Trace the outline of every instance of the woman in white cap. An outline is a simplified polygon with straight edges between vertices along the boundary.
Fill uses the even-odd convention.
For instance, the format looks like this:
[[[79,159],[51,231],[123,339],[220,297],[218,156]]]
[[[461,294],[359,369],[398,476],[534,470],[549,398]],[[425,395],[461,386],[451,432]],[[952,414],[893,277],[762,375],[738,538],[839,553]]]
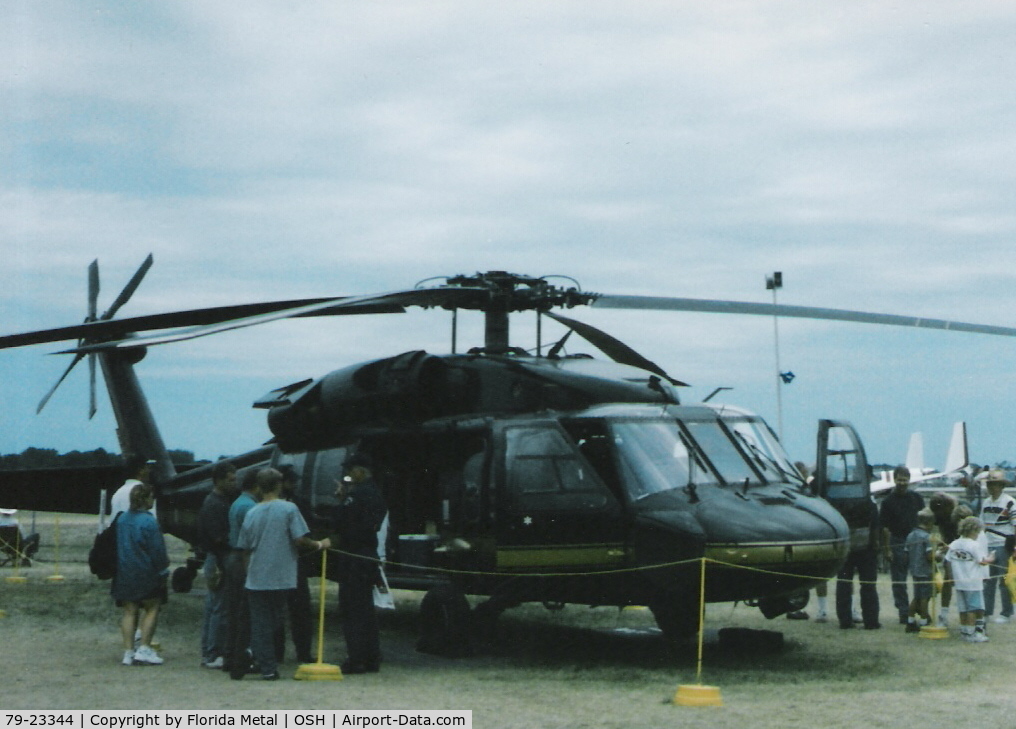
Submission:
[[[161,605],[167,601],[166,581],[169,563],[165,542],[157,521],[150,511],[155,500],[151,485],[142,483],[135,486],[130,493],[130,508],[122,513],[117,523],[117,570],[112,582],[111,593],[118,606],[122,607],[121,629],[124,651],[122,663],[126,665],[158,665],[164,662],[151,646]],[[139,646],[134,648],[135,634],[140,629]]]

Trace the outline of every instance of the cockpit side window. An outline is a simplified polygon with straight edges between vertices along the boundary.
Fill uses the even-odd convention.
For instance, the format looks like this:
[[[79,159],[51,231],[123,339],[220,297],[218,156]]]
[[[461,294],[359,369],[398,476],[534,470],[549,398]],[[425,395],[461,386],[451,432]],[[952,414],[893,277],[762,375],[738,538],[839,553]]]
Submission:
[[[862,453],[852,436],[852,432],[845,427],[837,426],[829,429],[825,466],[827,490],[824,496],[828,499],[865,498],[868,494],[869,485],[867,466]]]
[[[572,420],[562,421],[562,425],[576,445],[582,455],[620,502],[625,502],[614,456],[613,440],[603,419],[579,418]]]
[[[530,508],[557,509],[604,506],[608,503],[609,493],[603,483],[578,457],[574,449],[562,433],[552,426],[515,426],[506,430],[506,448],[507,484],[509,493],[523,500]]]

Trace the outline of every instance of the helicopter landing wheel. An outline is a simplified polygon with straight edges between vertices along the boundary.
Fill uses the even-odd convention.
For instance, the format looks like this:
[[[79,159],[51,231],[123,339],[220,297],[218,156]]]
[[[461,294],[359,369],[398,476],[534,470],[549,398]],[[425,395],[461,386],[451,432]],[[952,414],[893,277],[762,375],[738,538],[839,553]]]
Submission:
[[[470,606],[463,592],[453,585],[446,584],[435,587],[428,591],[421,602],[419,617],[420,625],[420,637],[417,643],[417,651],[448,657],[463,657],[472,655],[473,651],[470,637],[471,621]]]
[[[171,585],[174,593],[186,593],[190,592],[195,578],[195,573],[183,566],[174,570],[171,577]]]
[[[697,623],[697,611],[694,606],[683,600],[680,595],[670,592],[659,592],[650,602],[648,606],[653,615],[666,643],[674,649],[696,634],[698,628]]]

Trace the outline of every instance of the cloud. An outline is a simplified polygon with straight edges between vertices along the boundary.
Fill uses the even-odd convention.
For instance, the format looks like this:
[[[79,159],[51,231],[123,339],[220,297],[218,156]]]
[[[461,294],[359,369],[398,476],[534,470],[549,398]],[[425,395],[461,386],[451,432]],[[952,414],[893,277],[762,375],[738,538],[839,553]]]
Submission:
[[[593,291],[766,301],[765,274],[784,271],[783,302],[1011,324],[1014,157],[1011,30],[1016,12],[1005,2],[828,5],[793,1],[709,3],[418,3],[177,2],[110,6],[43,0],[18,6],[0,29],[0,135],[0,244],[5,254],[0,286],[5,332],[68,324],[84,318],[86,265],[99,257],[106,306],[149,251],[157,263],[122,315],[258,300],[403,289],[429,277],[496,269],[536,275],[567,273]],[[264,389],[352,362],[414,348],[447,349],[447,321],[439,311],[404,316],[274,324],[267,329],[154,350],[142,367],[173,404],[211,405],[217,388]],[[925,378],[907,379],[917,340],[950,366],[949,381],[968,382],[962,353],[982,347],[981,339],[916,340],[897,332],[860,333],[856,327],[795,321],[782,326],[788,360],[806,363],[787,396],[801,422],[817,417],[814,407],[793,404],[792,392],[855,413],[884,440],[907,423],[879,415],[946,398]],[[697,387],[734,383],[739,401],[772,416],[772,322],[766,318],[627,314],[589,310],[575,314],[614,333]],[[950,397],[991,423],[992,399],[1012,401],[1003,371],[972,370],[984,385]],[[41,396],[63,365],[49,358],[33,366],[19,354],[3,353],[1,371]],[[20,402],[4,408],[4,434],[12,432]],[[188,437],[187,420],[172,414],[175,437]],[[902,377],[886,388],[860,372]],[[2,451],[27,442],[10,434]],[[265,357],[267,342],[286,355]],[[999,459],[1007,446],[992,435]]]

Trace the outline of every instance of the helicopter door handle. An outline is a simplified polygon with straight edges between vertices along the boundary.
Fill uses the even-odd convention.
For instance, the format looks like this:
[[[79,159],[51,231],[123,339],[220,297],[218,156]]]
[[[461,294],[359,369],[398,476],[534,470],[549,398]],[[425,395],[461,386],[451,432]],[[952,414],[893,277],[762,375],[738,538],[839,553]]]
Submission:
[[[624,549],[608,549],[606,553],[607,557],[623,557],[626,553]]]

